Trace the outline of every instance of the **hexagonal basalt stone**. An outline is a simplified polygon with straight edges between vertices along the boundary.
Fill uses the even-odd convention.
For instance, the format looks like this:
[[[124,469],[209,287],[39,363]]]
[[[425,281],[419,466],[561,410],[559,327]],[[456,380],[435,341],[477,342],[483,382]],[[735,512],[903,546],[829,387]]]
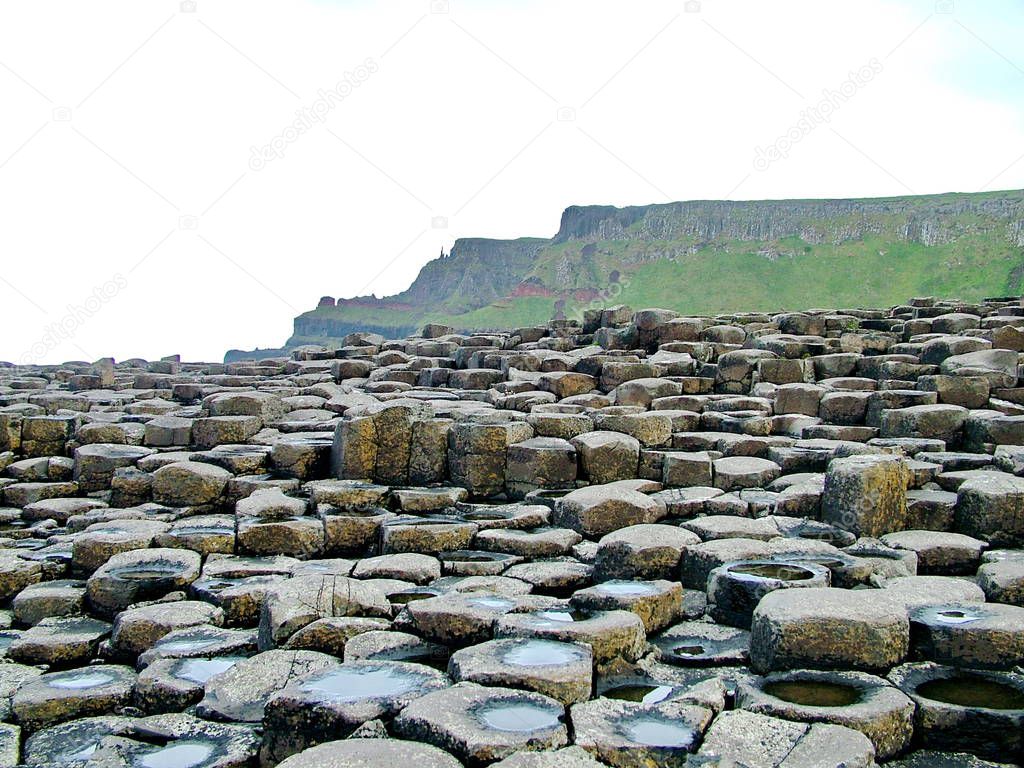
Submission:
[[[408,516],[401,516],[386,521],[381,530],[381,551],[385,554],[402,553],[409,552],[435,555],[441,552],[461,550],[469,547],[478,529],[477,525],[456,519],[446,519],[440,516],[419,518]]]
[[[439,557],[443,573],[449,575],[474,576],[499,575],[509,567],[522,561],[521,557],[511,554],[478,550],[458,550],[453,552],[441,553]]]
[[[409,603],[402,616],[403,624],[426,639],[454,647],[461,647],[482,642],[492,637],[495,623],[500,617],[517,608],[537,604],[538,598],[545,607],[555,602],[549,598],[515,597],[483,592],[465,594],[449,593],[440,596]]]
[[[424,665],[395,662],[357,661],[314,672],[293,680],[268,700],[264,714],[264,742],[262,753],[264,762],[275,762],[323,741],[348,735],[358,726],[370,720],[393,717],[411,702],[431,692],[449,687],[448,677]]]
[[[171,529],[156,536],[155,544],[160,547],[187,549],[206,555],[213,553],[232,554],[235,550],[235,519],[227,515],[202,515],[183,519],[172,525]]]
[[[766,459],[744,456],[732,456],[718,459],[713,462],[714,474],[714,486],[726,490],[745,488],[756,488],[766,486],[781,474],[781,467],[776,463]]]
[[[230,472],[214,465],[201,462],[184,461],[166,465],[154,471],[153,494],[155,502],[172,506],[198,506],[212,504],[218,501],[224,492],[232,476]]]
[[[206,682],[213,677],[228,670],[244,657],[222,656],[214,658],[162,658],[150,664],[139,674],[134,693],[134,701],[144,712],[153,713],[180,711],[200,701],[204,695]]]
[[[470,683],[461,683],[456,686],[421,697],[409,704],[394,721],[394,731],[402,737],[435,745],[448,751],[469,764],[484,764],[507,757],[520,750],[537,751],[562,747],[568,743],[563,707],[559,702],[540,694],[504,688],[489,688]]]
[[[1019,547],[1024,545],[1024,479],[1001,473],[986,473],[969,479],[961,484],[957,491],[958,498],[955,510],[955,524],[958,532],[988,541],[993,546]]]
[[[951,603],[967,603],[984,602],[985,596],[983,590],[970,579],[941,576],[907,576],[887,579],[882,584],[886,596],[902,604],[907,611],[926,606],[933,606]]]
[[[593,567],[587,564],[566,559],[546,561],[541,560],[513,565],[504,572],[507,577],[521,580],[533,586],[533,591],[537,593],[556,596],[566,596],[590,583]]]
[[[853,672],[796,671],[771,674],[767,677],[740,682],[737,691],[737,705],[743,709],[785,719],[811,723],[826,723],[845,726],[864,733],[871,741],[879,759],[886,760],[906,750],[910,745],[913,729],[914,703],[903,693],[885,680],[868,674]]]
[[[643,623],[640,617],[629,611],[574,611],[563,608],[551,608],[529,612],[508,613],[498,619],[495,631],[497,637],[535,638],[587,644],[591,646],[596,663],[605,663],[619,657],[634,662],[643,652],[647,640]]]
[[[601,484],[636,477],[640,453],[640,442],[634,437],[619,432],[607,431],[595,431],[585,433],[572,438],[571,442],[578,454],[581,474],[595,484]]]
[[[261,722],[266,702],[277,692],[296,679],[315,672],[340,666],[338,659],[326,654],[310,651],[271,650],[235,663],[231,668],[206,680],[204,697],[197,706],[197,715],[209,719],[243,722]]]
[[[384,592],[377,586],[341,576],[326,576],[311,575],[295,577],[273,585],[267,596],[261,612],[259,647],[266,649],[285,643],[296,631],[318,619],[336,616],[350,616],[391,617],[391,606]]]
[[[378,550],[381,529],[385,522],[394,519],[396,515],[381,507],[366,507],[355,509],[339,509],[331,506],[321,505],[317,513],[324,525],[325,545],[326,552],[331,554],[352,555],[375,554]]]
[[[136,446],[96,443],[82,446],[75,450],[75,464],[73,477],[83,494],[108,488],[116,470],[121,467],[133,466],[137,461],[153,453],[153,449]]]
[[[275,585],[284,580],[287,576],[276,574],[241,577],[202,577],[191,584],[189,590],[190,596],[221,608],[224,613],[224,623],[228,626],[255,626],[259,621],[262,605],[267,595]]]
[[[710,709],[688,703],[669,701],[653,705],[646,705],[603,698],[573,706],[570,713],[574,731],[575,743],[608,764],[620,768],[640,768],[653,765],[678,768],[687,764],[689,754],[697,748],[703,732],[711,722],[713,714]]]
[[[33,625],[46,618],[74,615],[82,612],[85,598],[85,581],[59,579],[30,585],[21,590],[12,600],[12,607],[15,618],[23,624]]]
[[[991,601],[1010,604],[1024,607],[1024,558],[1005,558],[984,563],[977,571],[978,582],[984,591],[987,599]]]
[[[1024,676],[1009,673],[975,670],[962,670],[927,662],[903,665],[892,670],[888,678],[913,700],[917,707],[914,718],[914,734],[916,743],[925,748],[958,752],[968,752],[990,760],[1020,760],[1024,744]]]
[[[153,520],[123,519],[107,522],[101,522],[90,525],[75,537],[72,547],[72,560],[76,566],[91,571],[97,569],[115,555],[138,549],[144,549],[150,546],[156,536],[168,530],[170,526],[166,523]]]
[[[644,581],[612,580],[573,593],[570,602],[575,608],[586,611],[625,610],[633,612],[641,618],[647,633],[657,632],[679,620],[683,613],[683,591],[680,584],[667,581]]]
[[[985,542],[962,534],[912,530],[888,534],[880,538],[884,544],[893,548],[913,551],[917,554],[918,564],[918,573],[922,575],[973,575],[979,567],[982,553],[988,546]]]
[[[475,545],[486,550],[527,557],[554,557],[569,553],[575,545],[582,541],[582,535],[568,528],[541,527],[528,529],[510,528],[493,528],[478,532],[473,540]]]
[[[461,763],[445,751],[431,745],[395,739],[372,738],[328,742],[305,750],[288,758],[279,764],[279,768],[394,768],[398,766],[414,766],[418,768],[461,768]]]
[[[666,515],[666,507],[661,501],[632,489],[618,484],[592,486],[571,492],[557,502],[552,521],[557,525],[575,530],[585,536],[599,537],[625,527],[643,523],[655,523]]]
[[[707,589],[709,614],[717,622],[745,629],[750,628],[753,613],[762,598],[768,593],[783,589],[817,588],[830,586],[830,572],[828,568],[808,561],[800,562],[789,562],[781,560],[745,560],[726,564],[713,569],[709,575]]]
[[[15,661],[28,664],[44,664],[56,668],[86,664],[93,658],[101,641],[111,632],[111,624],[86,616],[45,618],[19,636],[9,647],[7,655]]]
[[[906,521],[906,498],[909,476],[905,461],[901,457],[884,455],[857,455],[833,460],[829,465],[821,501],[821,520],[859,535],[874,536],[904,529]]]
[[[325,531],[323,521],[318,517],[299,515],[292,517],[254,516],[239,514],[237,518],[237,545],[240,552],[256,555],[272,555],[283,554],[301,558],[313,558],[322,554],[325,548]]]
[[[955,603],[914,609],[910,614],[911,628],[911,647],[918,658],[954,666],[991,669],[1010,669],[1024,660],[1024,608],[1009,605],[978,603]]]
[[[129,703],[136,676],[129,667],[100,665],[44,674],[20,687],[12,699],[12,710],[17,721],[28,730],[35,730],[41,727],[85,716],[107,713]]]
[[[152,647],[161,638],[175,630],[207,624],[219,624],[223,622],[223,612],[214,606],[196,601],[181,601],[166,603],[156,603],[128,609],[118,614],[114,622],[110,643],[112,651],[117,655],[131,658],[142,653]]]
[[[470,681],[484,685],[531,690],[551,697],[567,705],[589,700],[592,683],[592,655],[589,647],[578,644],[536,639],[500,639],[458,650],[452,657],[448,666],[449,675],[456,681]]]
[[[318,619],[303,627],[290,636],[284,647],[293,650],[309,650],[323,652],[342,658],[349,641],[360,634],[375,631],[387,630],[391,625],[390,621],[378,618],[338,616]]]
[[[675,526],[658,524],[641,524],[622,528],[600,538],[595,565],[594,579],[598,581],[613,579],[673,579],[677,576],[680,559],[684,550],[689,546],[700,544],[698,535]]]
[[[901,662],[906,656],[909,646],[909,623],[904,606],[879,591],[824,588],[772,591],[761,600],[753,614],[750,654],[753,668],[760,672],[798,668],[825,669],[885,670]]]
[[[936,438],[951,442],[956,440],[969,412],[966,408],[954,405],[919,405],[902,408],[885,409],[880,413],[880,437],[898,437]]]
[[[9,662],[0,664],[0,719],[10,720],[11,710],[11,698],[23,685],[42,674],[42,670],[36,667]]]
[[[198,553],[179,549],[158,548],[128,551],[113,556],[88,579],[86,586],[88,601],[94,609],[105,615],[112,615],[133,603],[162,596],[169,592],[185,588],[199,576],[202,558]]]
[[[254,763],[258,749],[258,737],[250,727],[206,722],[185,713],[167,713],[135,720],[101,740],[90,758],[89,765],[99,768],[117,768],[163,766],[202,768],[240,768]]]
[[[384,578],[400,579],[422,585],[441,577],[441,564],[437,558],[417,553],[400,553],[362,559],[356,565],[352,573],[353,577],[361,579]]]
[[[687,621],[674,625],[651,639],[662,661],[678,666],[711,666],[744,665],[749,661],[750,633],[741,629],[697,621]]]
[[[824,768],[874,768],[874,749],[869,739],[858,731],[842,726],[819,723],[807,725],[743,710],[734,710],[721,713],[711,725],[693,763],[700,766],[717,767],[750,765],[777,768],[801,768],[813,766]]]
[[[218,626],[201,624],[171,631],[155,642],[151,648],[140,655],[138,661],[140,667],[162,659],[175,658],[195,658],[226,655],[247,656],[256,652],[256,632],[252,630],[226,629]]]
[[[536,437],[508,446],[506,453],[505,484],[510,497],[516,499],[522,498],[530,491],[539,488],[551,488],[574,487],[577,471],[576,448],[568,441],[553,437]]]
[[[382,629],[360,633],[350,639],[346,644],[344,653],[345,661],[399,661],[427,665],[441,670],[445,669],[451,653],[445,646],[429,642],[409,633]]]

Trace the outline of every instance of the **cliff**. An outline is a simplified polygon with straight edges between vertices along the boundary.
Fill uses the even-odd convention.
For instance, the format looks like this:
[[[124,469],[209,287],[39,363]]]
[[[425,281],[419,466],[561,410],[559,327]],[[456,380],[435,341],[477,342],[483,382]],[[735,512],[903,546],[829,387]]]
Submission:
[[[467,238],[457,240],[450,253],[428,262],[408,289],[393,296],[327,300],[295,319],[293,334],[284,349],[304,343],[335,343],[352,331],[372,331],[387,336],[405,336],[426,322],[445,322],[461,330],[532,324],[562,314],[573,316],[592,303],[662,306],[686,312],[718,313],[746,309],[769,310],[804,306],[881,305],[898,303],[910,295],[956,296],[967,300],[1021,292],[1024,275],[1024,190],[860,199],[749,201],[691,201],[642,206],[571,206],[564,211],[554,237],[507,240]],[[232,349],[233,360],[247,354]]]

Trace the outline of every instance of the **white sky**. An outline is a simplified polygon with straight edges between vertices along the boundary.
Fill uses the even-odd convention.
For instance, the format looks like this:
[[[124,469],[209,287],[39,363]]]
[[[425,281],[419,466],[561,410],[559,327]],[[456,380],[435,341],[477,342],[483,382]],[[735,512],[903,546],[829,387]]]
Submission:
[[[197,0],[194,9],[175,0],[0,0],[0,359],[18,362],[182,354],[187,360],[220,360],[227,347],[280,346],[290,333],[292,318],[325,295],[391,294],[406,288],[422,265],[459,236],[550,236],[570,204],[640,204],[670,200],[864,196],[1024,188],[1024,4],[959,0],[808,2],[537,0],[366,0]],[[786,157],[757,169],[754,158],[863,65],[878,72],[835,109],[830,121],[801,134]],[[253,148],[268,145],[350,71],[367,64],[374,71],[270,161],[251,162]],[[66,333],[45,336],[59,322]]]

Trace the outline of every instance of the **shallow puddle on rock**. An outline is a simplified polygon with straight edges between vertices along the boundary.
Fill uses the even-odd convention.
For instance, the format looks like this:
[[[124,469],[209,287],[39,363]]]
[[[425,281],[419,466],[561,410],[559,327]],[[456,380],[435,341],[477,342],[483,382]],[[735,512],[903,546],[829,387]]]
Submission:
[[[793,581],[806,580],[813,577],[813,572],[797,565],[781,563],[753,563],[749,564],[739,564],[732,566],[728,569],[731,574],[756,578],[781,580],[782,581]]]
[[[546,728],[556,727],[559,723],[559,713],[552,709],[533,704],[508,702],[490,704],[481,709],[479,713],[480,720],[486,725],[497,730],[508,731],[531,731]]]
[[[624,725],[623,730],[630,740],[639,744],[655,747],[668,747],[687,748],[693,744],[695,737],[694,731],[685,726],[665,720],[654,718],[639,718],[629,721]]]
[[[561,623],[570,623],[578,621],[583,621],[589,618],[589,614],[583,611],[575,610],[548,610],[544,611],[538,611],[531,614],[531,618],[535,619],[535,623],[544,626],[551,626]]]
[[[205,580],[200,580],[193,583],[193,588],[200,589],[210,592],[218,592],[244,583],[246,579],[225,579]]]
[[[204,684],[212,677],[229,669],[242,659],[240,657],[222,657],[224,658],[201,659],[185,659],[175,669],[175,677],[191,681],[200,684]]]
[[[618,686],[607,690],[601,695],[608,698],[646,704],[654,704],[662,701],[670,695],[673,689],[671,686],[647,684],[631,684]]]
[[[178,638],[167,640],[161,640],[154,644],[154,649],[164,653],[181,653],[202,650],[216,645],[222,640],[218,637],[212,637],[207,634],[197,632]]]
[[[649,585],[627,582],[605,582],[597,586],[597,590],[609,595],[626,597],[635,596],[645,596],[654,594],[657,590]]]
[[[118,578],[125,580],[157,580],[173,578],[180,574],[179,569],[169,566],[165,567],[157,566],[146,566],[144,567],[128,567],[113,570],[112,574]]]
[[[135,762],[137,768],[196,768],[206,762],[213,753],[215,748],[211,743],[200,741],[179,741],[170,744],[156,751],[147,753],[139,757]]]
[[[981,618],[979,615],[965,611],[956,609],[950,609],[946,610],[940,610],[935,612],[935,618],[939,621],[949,624],[962,624],[977,620]]]
[[[1000,710],[1024,710],[1024,692],[1010,685],[985,678],[964,676],[927,681],[916,688],[916,693],[925,698],[935,701],[959,706]]]
[[[47,681],[50,687],[62,689],[88,689],[108,684],[116,678],[108,672],[98,671],[71,671],[62,673],[60,677]]]
[[[306,692],[321,693],[332,700],[345,702],[363,699],[397,696],[417,689],[421,684],[421,678],[401,670],[384,667],[367,667],[369,668],[334,669],[306,681],[300,685],[300,689]]]
[[[784,680],[770,683],[764,686],[764,692],[781,700],[798,705],[818,707],[838,707],[851,705],[858,702],[862,695],[860,690],[852,686],[817,680]]]
[[[565,647],[559,643],[540,640],[528,640],[505,653],[502,659],[504,663],[519,666],[546,666],[567,664],[578,660],[582,655],[574,649]]]
[[[507,610],[514,607],[514,602],[503,598],[492,597],[471,598],[470,604],[486,608],[502,610]]]

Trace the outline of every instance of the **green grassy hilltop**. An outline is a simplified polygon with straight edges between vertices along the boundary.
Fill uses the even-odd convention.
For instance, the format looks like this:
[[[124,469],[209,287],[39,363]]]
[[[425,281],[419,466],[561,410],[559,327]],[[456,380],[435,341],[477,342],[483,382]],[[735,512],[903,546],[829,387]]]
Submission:
[[[371,330],[390,336],[405,335],[427,322],[442,322],[464,331],[536,324],[556,316],[579,317],[585,307],[625,303],[637,308],[657,306],[695,314],[797,309],[817,307],[890,306],[917,294],[974,300],[989,296],[1021,293],[1024,279],[1024,191],[841,200],[699,201],[628,207],[576,206],[566,209],[555,237],[502,240],[471,238],[457,240],[450,253],[427,263],[408,290],[391,297],[340,299],[332,307],[328,302],[298,317],[286,348],[306,343],[335,344],[353,330]]]

